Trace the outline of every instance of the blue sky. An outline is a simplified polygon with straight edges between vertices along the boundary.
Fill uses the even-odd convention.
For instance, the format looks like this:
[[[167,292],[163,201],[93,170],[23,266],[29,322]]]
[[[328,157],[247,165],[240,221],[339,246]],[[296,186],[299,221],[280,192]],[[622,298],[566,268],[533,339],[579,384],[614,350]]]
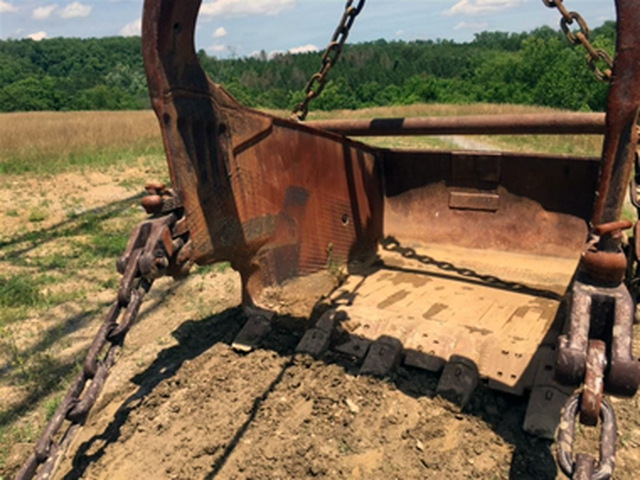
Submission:
[[[324,48],[344,9],[345,0],[203,0],[197,31],[197,48],[222,58],[232,55],[248,56],[263,49],[267,52],[300,51]],[[389,40],[442,39],[465,41],[473,39],[473,34],[485,30],[519,32],[545,25],[558,29],[559,13],[545,7],[540,0],[368,0],[350,35],[349,42],[367,41],[382,38]],[[139,34],[143,0],[0,0],[0,38],[96,37]],[[595,27],[615,17],[614,0],[565,0],[567,8],[579,10],[591,27]]]

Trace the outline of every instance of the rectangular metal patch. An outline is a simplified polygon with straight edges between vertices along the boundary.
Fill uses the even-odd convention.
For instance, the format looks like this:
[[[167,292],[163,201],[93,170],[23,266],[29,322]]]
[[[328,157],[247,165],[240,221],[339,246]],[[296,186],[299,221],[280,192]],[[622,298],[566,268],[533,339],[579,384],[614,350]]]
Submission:
[[[494,212],[498,210],[499,206],[499,194],[493,193],[454,192],[449,192],[449,207],[453,209],[476,210]]]

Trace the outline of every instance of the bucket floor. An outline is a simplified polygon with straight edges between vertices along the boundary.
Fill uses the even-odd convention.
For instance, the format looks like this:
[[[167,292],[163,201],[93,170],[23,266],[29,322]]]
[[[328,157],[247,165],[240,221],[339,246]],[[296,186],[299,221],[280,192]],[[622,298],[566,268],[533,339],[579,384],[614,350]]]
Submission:
[[[558,326],[556,321],[561,299],[577,267],[578,259],[435,245],[427,247],[413,247],[424,260],[408,259],[395,252],[383,250],[376,265],[362,274],[349,276],[346,282],[332,294],[330,300],[334,307],[346,314],[341,326],[349,333],[350,342],[374,341],[382,336],[394,337],[403,343],[405,364],[433,371],[439,371],[452,355],[464,356],[476,363],[481,378],[487,378],[491,387],[518,394],[531,387],[535,370],[533,359],[541,345],[554,345]]]

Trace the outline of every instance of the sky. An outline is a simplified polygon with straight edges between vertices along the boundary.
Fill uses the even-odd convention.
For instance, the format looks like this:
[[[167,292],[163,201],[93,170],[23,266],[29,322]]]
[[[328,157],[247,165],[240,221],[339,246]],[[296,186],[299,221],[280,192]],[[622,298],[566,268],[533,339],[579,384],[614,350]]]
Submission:
[[[346,0],[203,0],[196,31],[196,47],[220,58],[251,56],[263,50],[269,54],[288,51],[295,52],[324,49],[344,10]],[[368,0],[349,35],[349,42],[365,42],[383,38],[387,40],[450,39],[457,41],[471,41],[475,33],[486,31],[524,32],[545,25],[559,29],[559,12],[544,6],[541,0]],[[0,0],[0,39],[71,37],[139,36],[143,0]],[[568,8],[578,10],[592,28],[615,18],[614,0],[564,0]]]

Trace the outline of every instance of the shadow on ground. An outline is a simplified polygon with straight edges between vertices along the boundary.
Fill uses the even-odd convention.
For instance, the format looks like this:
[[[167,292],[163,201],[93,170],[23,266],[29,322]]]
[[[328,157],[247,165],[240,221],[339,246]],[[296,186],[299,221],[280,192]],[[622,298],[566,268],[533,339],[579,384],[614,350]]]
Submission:
[[[104,430],[81,445],[72,460],[73,470],[65,475],[64,480],[81,479],[89,466],[104,456],[108,446],[118,441],[122,433],[122,428],[132,412],[160,383],[174,376],[186,362],[195,358],[218,343],[231,344],[243,325],[245,319],[241,308],[235,307],[199,321],[187,321],[172,333],[179,343],[160,352],[154,362],[143,372],[131,379],[139,388],[124,401],[109,424]],[[509,474],[509,479],[556,479],[557,469],[550,449],[551,443],[528,435],[521,429],[526,407],[526,399],[499,393],[480,385],[463,413],[479,418],[514,448]],[[301,332],[275,328],[263,341],[262,348],[275,353],[285,361],[282,370],[261,394],[255,397],[247,419],[235,432],[214,464],[206,479],[213,479],[217,477],[253,422],[265,401],[282,380],[295,361],[295,348],[302,336]],[[438,375],[400,366],[389,379],[399,391],[414,398],[434,397]],[[359,365],[349,358],[328,352],[321,360],[326,363],[340,366],[347,375],[358,376]],[[489,403],[500,407],[492,410],[485,407]]]

